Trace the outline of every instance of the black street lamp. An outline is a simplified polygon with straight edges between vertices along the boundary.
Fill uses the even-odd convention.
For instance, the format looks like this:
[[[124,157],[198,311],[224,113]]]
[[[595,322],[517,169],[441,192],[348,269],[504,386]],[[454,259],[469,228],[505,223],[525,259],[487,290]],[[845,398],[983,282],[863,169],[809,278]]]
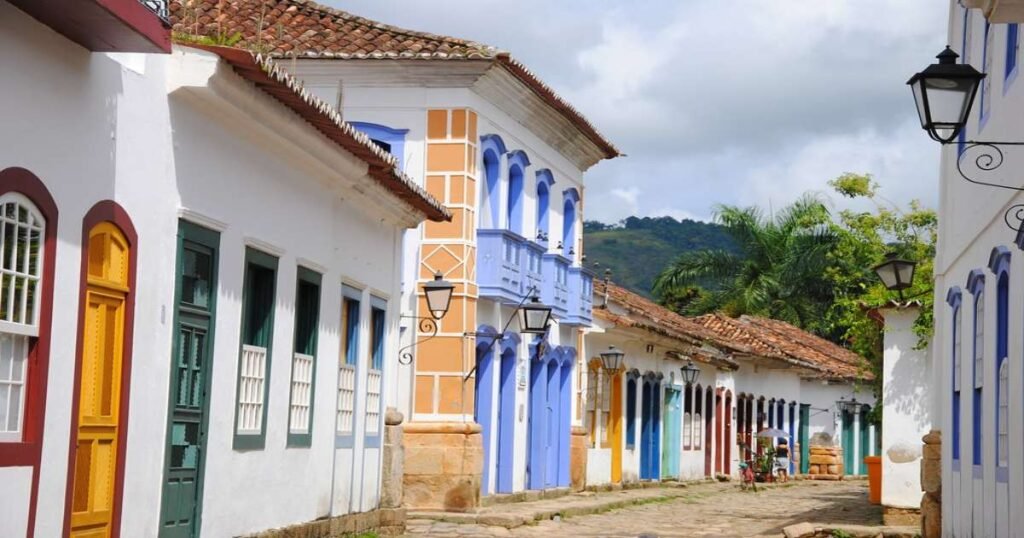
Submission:
[[[445,316],[449,309],[454,288],[453,284],[443,279],[442,273],[438,271],[435,275],[433,280],[423,284],[423,289],[425,294],[427,306],[431,316],[436,320],[440,320]]]
[[[874,271],[888,290],[897,292],[901,300],[903,300],[902,290],[908,289],[912,286],[916,263],[898,258],[895,253],[888,253],[884,262],[874,267]]]
[[[947,46],[937,57],[938,62],[913,75],[907,83],[912,89],[921,125],[932,139],[944,144],[951,144],[963,131],[979,87],[987,75],[978,71],[967,63],[957,63],[958,55]],[[1002,148],[1024,146],[1024,141],[992,141],[964,140],[956,161],[957,170],[963,179],[974,184],[1016,191],[1024,191],[1024,188],[981,177],[984,174],[993,172],[1002,166],[1005,156]],[[1024,204],[1015,204],[1006,210],[1004,217],[1007,226],[1020,234],[1024,228]],[[966,172],[963,165],[973,162],[973,166]]]
[[[600,353],[603,368],[606,374],[612,375],[621,369],[624,356],[624,352],[613,346],[609,346],[607,351]]]
[[[693,363],[692,360],[688,359],[687,364],[680,368],[682,379],[685,384],[691,385],[695,383],[699,377],[700,371]]]
[[[938,62],[913,75],[907,83],[912,89],[922,128],[926,130],[932,139],[944,144],[952,142],[961,132],[967,120],[980,83],[987,76],[966,63],[957,63],[958,55],[947,46],[937,57]]]
[[[545,334],[551,318],[552,308],[540,302],[539,298],[534,296],[529,303],[525,303],[519,308],[520,320],[520,332],[530,334]]]

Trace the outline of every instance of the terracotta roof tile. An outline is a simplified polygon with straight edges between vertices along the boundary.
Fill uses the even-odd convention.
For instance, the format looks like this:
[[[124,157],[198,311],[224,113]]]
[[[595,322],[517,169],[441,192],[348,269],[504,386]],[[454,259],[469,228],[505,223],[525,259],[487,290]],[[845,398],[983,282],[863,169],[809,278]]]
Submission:
[[[762,337],[790,354],[816,364],[825,372],[838,378],[871,380],[875,376],[869,371],[867,361],[859,355],[841,346],[782,321],[760,317],[742,316],[742,321],[761,330]]]
[[[332,141],[369,165],[369,175],[390,192],[434,221],[451,221],[451,214],[445,206],[397,168],[397,159],[389,153],[382,150],[365,135],[344,121],[334,108],[303,89],[301,83],[275,64],[271,59],[242,49],[192,44],[188,46],[216,54],[229,64],[241,77],[248,80],[292,110]]]
[[[606,293],[609,301],[626,310],[627,314],[618,315],[605,308],[594,308],[594,315],[599,318],[621,326],[642,329],[697,346],[706,343],[716,344],[716,335],[698,324],[641,296],[614,284],[602,282],[595,286],[595,292],[599,297]],[[733,369],[738,368],[738,364],[723,353],[713,354],[692,347],[687,353],[706,362],[719,364]]]
[[[350,59],[489,60],[504,68],[550,106],[565,117],[609,158],[620,156],[620,152],[579,112],[524,66],[508,54],[491,46],[467,40],[395,27],[305,0],[170,0],[170,13],[174,31],[184,34],[230,39],[237,34],[241,38],[234,46],[260,51],[274,57],[294,57]]]

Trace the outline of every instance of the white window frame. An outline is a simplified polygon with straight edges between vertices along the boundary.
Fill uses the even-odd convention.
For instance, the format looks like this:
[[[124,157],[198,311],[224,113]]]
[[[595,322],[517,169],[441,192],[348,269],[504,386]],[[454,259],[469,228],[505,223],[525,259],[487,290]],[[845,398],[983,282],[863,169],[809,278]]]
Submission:
[[[29,373],[28,357],[32,344],[31,338],[38,337],[42,290],[44,281],[46,220],[35,204],[26,196],[18,192],[8,192],[0,196],[0,287],[7,287],[6,319],[0,317],[0,413],[0,443],[17,443],[23,441],[26,412],[25,407]],[[24,249],[21,253],[17,248],[11,249],[9,256],[4,256],[11,240],[17,247],[17,237],[23,228],[29,236]],[[35,265],[30,268],[29,263],[33,240],[37,240]],[[15,304],[16,295],[15,290],[19,281],[24,283],[19,304]],[[14,212],[13,217],[8,217],[6,209],[9,204],[13,204]],[[34,291],[30,306],[27,291],[30,285]],[[25,210],[27,222],[22,222],[19,218],[20,211]],[[10,226],[13,235],[8,238],[7,231]],[[20,320],[14,321],[15,312],[19,313]],[[0,292],[0,301],[5,297]]]
[[[313,372],[314,356],[296,352],[293,354],[290,399],[290,422],[289,434],[310,434],[310,413],[312,404],[311,397],[313,378]]]
[[[243,355],[239,380],[241,384],[238,399],[238,414],[236,435],[260,435],[263,431],[263,407],[266,401],[264,390],[265,384],[267,359],[269,352],[267,348],[245,344],[241,347]]]

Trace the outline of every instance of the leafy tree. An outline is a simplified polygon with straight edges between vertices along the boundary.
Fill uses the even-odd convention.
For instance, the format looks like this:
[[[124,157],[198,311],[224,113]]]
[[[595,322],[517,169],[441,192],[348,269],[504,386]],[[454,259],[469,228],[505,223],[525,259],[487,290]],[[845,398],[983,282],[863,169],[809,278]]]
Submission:
[[[912,289],[904,290],[903,297],[920,302],[920,315],[916,321],[915,328],[921,347],[929,343],[933,327],[933,267],[937,229],[937,216],[934,211],[923,207],[914,200],[904,210],[877,194],[878,186],[869,175],[845,174],[828,183],[843,196],[868,200],[874,204],[874,211],[841,211],[836,224],[840,240],[829,254],[830,263],[825,275],[834,290],[834,298],[821,328],[823,335],[850,348],[867,359],[875,375],[876,397],[880,394],[882,375],[881,369],[882,333],[880,324],[872,316],[872,310],[898,298],[897,294],[886,289],[872,269],[884,260],[886,254],[891,253],[918,263]],[[881,406],[875,406],[872,413],[880,412]],[[873,416],[875,422],[881,417]]]
[[[814,329],[827,312],[832,293],[826,270],[831,262],[828,253],[839,243],[839,235],[823,202],[814,196],[806,195],[775,215],[765,216],[760,209],[721,205],[716,207],[716,221],[723,226],[737,247],[738,252],[730,252],[723,249],[705,249],[683,253],[656,278],[654,292],[661,297],[675,297],[685,288],[703,284],[705,290],[685,306],[683,313],[694,315],[717,311],[733,316],[752,314],[783,320],[806,329]]]

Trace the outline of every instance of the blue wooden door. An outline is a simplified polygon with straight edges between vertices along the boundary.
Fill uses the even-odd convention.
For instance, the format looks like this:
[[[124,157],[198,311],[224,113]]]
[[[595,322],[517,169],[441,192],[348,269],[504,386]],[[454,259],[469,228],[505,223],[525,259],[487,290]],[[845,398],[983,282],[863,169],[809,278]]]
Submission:
[[[481,482],[481,492],[484,496],[490,493],[489,480],[491,474],[490,470],[493,463],[491,456],[493,413],[493,349],[492,340],[488,338],[478,341],[477,354],[477,369],[476,374],[474,419],[482,427],[483,455],[483,472]]]
[[[560,421],[557,475],[558,476],[557,485],[561,487],[569,487],[571,482],[570,471],[571,416],[572,396],[571,392],[572,360],[565,360],[560,369]]]
[[[498,493],[512,493],[515,414],[515,370],[517,359],[514,352],[507,350],[502,355],[501,360],[499,385],[498,421],[497,466],[496,489]]]
[[[544,453],[547,437],[547,361],[535,357],[535,352],[531,352],[530,375],[530,388],[529,393],[530,411],[528,415],[528,421],[529,439],[527,463],[527,489],[543,489],[546,476],[546,465]]]
[[[547,426],[547,436],[544,448],[545,468],[545,475],[544,488],[550,488],[556,487],[558,480],[558,454],[561,411],[560,400],[560,384],[561,378],[557,361],[551,359],[547,368],[547,399],[546,404]]]

